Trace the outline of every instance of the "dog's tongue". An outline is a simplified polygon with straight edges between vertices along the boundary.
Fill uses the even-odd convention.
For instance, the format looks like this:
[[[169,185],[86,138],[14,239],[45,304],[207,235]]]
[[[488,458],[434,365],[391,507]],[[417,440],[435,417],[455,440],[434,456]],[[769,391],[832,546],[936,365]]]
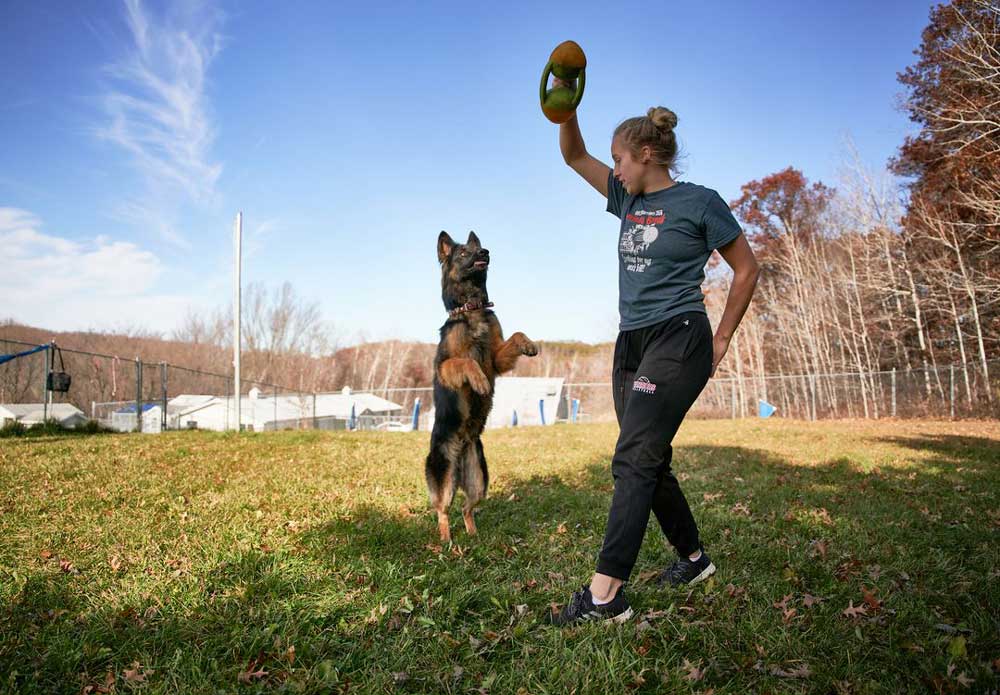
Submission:
[[[476,261],[473,266],[477,269],[483,269],[487,267],[489,262],[485,261]]]

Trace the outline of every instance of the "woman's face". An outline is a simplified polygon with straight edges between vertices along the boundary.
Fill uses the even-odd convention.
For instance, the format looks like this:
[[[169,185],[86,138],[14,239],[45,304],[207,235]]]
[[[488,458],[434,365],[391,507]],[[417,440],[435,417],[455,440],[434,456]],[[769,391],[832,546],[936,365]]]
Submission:
[[[612,141],[611,150],[614,167],[614,175],[624,186],[628,194],[635,195],[642,193],[644,185],[644,177],[647,165],[634,159],[632,151],[623,141],[621,137],[614,137]]]

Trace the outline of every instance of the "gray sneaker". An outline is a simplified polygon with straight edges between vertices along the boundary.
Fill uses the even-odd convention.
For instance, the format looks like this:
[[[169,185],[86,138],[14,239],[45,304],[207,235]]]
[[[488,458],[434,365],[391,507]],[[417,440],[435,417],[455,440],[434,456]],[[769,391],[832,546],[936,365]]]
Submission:
[[[660,574],[657,582],[659,586],[669,585],[674,586],[695,584],[706,579],[716,572],[716,568],[707,554],[702,550],[701,555],[697,561],[692,561],[685,557],[680,557]]]

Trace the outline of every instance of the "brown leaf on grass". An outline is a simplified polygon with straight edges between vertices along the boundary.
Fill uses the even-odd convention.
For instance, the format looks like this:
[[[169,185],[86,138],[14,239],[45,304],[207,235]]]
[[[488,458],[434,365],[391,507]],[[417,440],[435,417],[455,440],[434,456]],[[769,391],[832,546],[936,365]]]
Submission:
[[[778,602],[772,603],[773,607],[783,612],[787,610],[787,605],[790,600],[793,599],[793,594],[789,594],[784,596],[782,600]]]
[[[773,675],[784,678],[807,678],[812,675],[810,667],[806,662],[796,667],[786,670],[774,665],[771,669],[772,676]]]
[[[681,666],[682,670],[686,672],[683,677],[686,680],[690,682],[696,682],[702,680],[704,677],[707,669],[701,669],[700,666],[701,662],[700,659],[697,665],[693,664],[687,659],[685,658]]]
[[[49,550],[45,549],[45,550],[40,551],[39,556],[43,559],[49,559],[53,557],[53,553]]]
[[[565,534],[567,531],[566,524],[564,523],[560,523],[557,527],[556,532],[559,534]]]
[[[867,609],[865,605],[854,606],[853,601],[849,601],[849,606],[841,612],[843,615],[850,618],[857,618],[866,615]]]
[[[417,516],[407,505],[403,504],[398,507],[399,515],[405,518],[411,518]]]
[[[428,543],[424,548],[436,554],[441,554],[443,549],[441,545],[434,544]]]
[[[123,562],[119,556],[115,555],[109,559],[109,565],[113,571],[117,572],[121,570],[123,566]]]
[[[451,554],[455,557],[459,558],[464,557],[465,553],[465,549],[461,546],[457,544],[453,544],[451,547]]]
[[[876,598],[873,591],[869,591],[866,587],[862,586],[862,592],[864,604],[872,610],[872,612],[877,612],[882,606],[882,601]]]
[[[811,542],[810,557],[816,557],[825,558],[827,554],[828,544],[825,540],[818,539]]]
[[[810,608],[815,605],[819,604],[823,599],[819,597],[812,596],[812,595],[807,593],[803,597],[803,604],[806,608]]]
[[[746,588],[738,587],[731,583],[726,585],[725,590],[728,596],[731,598],[737,599],[744,596],[746,592]]]
[[[256,680],[264,679],[269,674],[265,670],[256,663],[255,659],[248,667],[246,671],[241,672],[238,676],[238,681],[242,683],[251,683]]]
[[[123,670],[123,676],[126,681],[132,683],[141,683],[146,681],[148,675],[153,674],[153,670],[142,667],[138,661],[134,661],[131,665],[131,668],[127,668]]]
[[[703,493],[703,501],[709,502],[713,501],[722,497],[723,493],[719,492],[720,493]]]
[[[745,516],[750,517],[751,513],[750,509],[742,502],[738,502],[731,507],[730,511],[735,514],[741,514]]]
[[[838,566],[834,572],[835,577],[841,581],[846,581],[858,574],[861,566],[861,562],[855,558],[851,558]]]
[[[877,564],[868,567],[869,576],[872,581],[877,581],[882,575],[881,567]]]
[[[62,559],[59,563],[60,570],[65,573],[74,575],[79,574],[79,570],[68,560]]]
[[[968,677],[964,671],[956,677],[956,681],[961,685],[966,688],[970,687],[975,681],[975,679]]]
[[[798,611],[794,608],[790,608],[783,611],[782,614],[782,620],[785,625],[790,624]]]

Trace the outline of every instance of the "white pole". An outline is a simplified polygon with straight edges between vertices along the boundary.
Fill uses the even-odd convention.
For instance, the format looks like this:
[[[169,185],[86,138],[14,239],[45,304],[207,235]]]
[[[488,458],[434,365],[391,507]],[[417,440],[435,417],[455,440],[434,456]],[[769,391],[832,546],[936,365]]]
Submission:
[[[242,231],[242,212],[238,212],[234,224],[234,259],[235,263],[234,276],[234,342],[233,346],[234,354],[234,387],[236,431],[239,432],[241,428],[241,385],[240,381],[241,369],[241,253]]]

